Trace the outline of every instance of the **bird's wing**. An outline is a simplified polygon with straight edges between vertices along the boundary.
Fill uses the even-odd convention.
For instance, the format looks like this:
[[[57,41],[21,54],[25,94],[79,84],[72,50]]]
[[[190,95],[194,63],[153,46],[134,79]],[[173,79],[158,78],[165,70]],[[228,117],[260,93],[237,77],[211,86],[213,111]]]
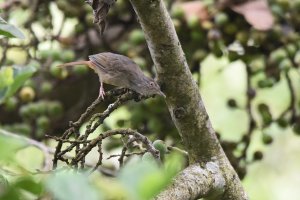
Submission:
[[[96,66],[98,67],[101,72],[107,74],[111,76],[117,76],[124,77],[124,75],[126,75],[131,78],[142,76],[143,76],[143,73],[137,64],[127,57],[122,55],[105,52],[106,53],[101,53],[89,56],[90,61]]]
[[[114,85],[119,86],[130,88],[134,84],[144,75],[143,73],[136,63],[135,63],[129,58],[128,57],[117,54],[110,53],[108,52],[104,52],[106,53],[101,53],[89,56],[90,61],[94,64],[96,68],[95,70],[98,71],[99,69],[100,76],[102,80],[106,83]]]

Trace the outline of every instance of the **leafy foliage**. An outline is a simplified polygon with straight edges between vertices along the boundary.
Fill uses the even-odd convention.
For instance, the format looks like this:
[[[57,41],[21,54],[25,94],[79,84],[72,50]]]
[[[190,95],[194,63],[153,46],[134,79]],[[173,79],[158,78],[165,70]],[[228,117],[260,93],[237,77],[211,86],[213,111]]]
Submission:
[[[31,66],[14,66],[12,67],[4,67],[0,69],[0,103],[2,102],[6,99],[10,97],[15,94],[15,93],[25,82],[27,80],[36,72],[36,68],[35,68]]]
[[[24,35],[19,29],[12,25],[7,23],[7,22],[0,17],[0,35],[2,35],[10,38],[14,38],[25,39],[25,36]]]

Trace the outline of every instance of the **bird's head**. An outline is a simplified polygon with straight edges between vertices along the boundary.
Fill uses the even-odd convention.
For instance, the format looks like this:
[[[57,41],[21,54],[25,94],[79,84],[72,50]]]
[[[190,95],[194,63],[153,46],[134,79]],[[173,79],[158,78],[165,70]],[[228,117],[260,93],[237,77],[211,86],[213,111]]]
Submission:
[[[140,93],[144,95],[150,96],[151,95],[159,95],[164,97],[165,98],[166,98],[165,94],[161,91],[160,87],[155,80],[151,79],[153,78],[146,77],[146,78],[143,82],[143,84],[141,84],[140,91],[137,91]]]

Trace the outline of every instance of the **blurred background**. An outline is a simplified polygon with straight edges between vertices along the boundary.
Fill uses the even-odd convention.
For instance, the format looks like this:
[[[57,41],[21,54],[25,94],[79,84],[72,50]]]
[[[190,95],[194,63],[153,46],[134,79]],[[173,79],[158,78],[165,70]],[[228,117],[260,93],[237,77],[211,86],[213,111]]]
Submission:
[[[299,32],[300,22],[300,1],[277,0],[235,1],[226,0],[222,1],[204,0],[195,1],[165,0],[167,6],[186,56],[192,73],[197,83],[214,128],[227,155],[242,180],[251,200],[271,200],[298,199],[300,194],[299,188],[300,180],[300,98],[300,36]],[[60,136],[68,126],[69,121],[75,121],[98,96],[99,83],[97,75],[85,66],[76,66],[64,69],[55,67],[62,63],[80,60],[87,60],[89,55],[107,51],[123,54],[131,58],[151,77],[155,77],[155,70],[142,32],[133,9],[127,0],[118,0],[108,13],[105,30],[102,37],[97,26],[93,24],[93,12],[90,6],[83,1],[73,0],[0,0],[0,15],[8,24],[18,28],[21,33],[16,30],[0,39],[0,129],[20,134],[51,146],[55,145],[53,141],[44,139],[46,134]],[[136,129],[153,141],[159,139],[164,140],[166,144],[183,148],[178,134],[171,120],[167,107],[162,98],[152,98],[142,102],[130,102],[113,113],[104,123],[101,129],[106,130],[126,127]],[[41,160],[33,148],[23,152],[18,161],[24,168],[36,169]],[[112,139],[105,146],[107,152],[119,149],[121,144]],[[110,101],[98,108],[99,112],[106,108]],[[113,86],[105,85],[106,90],[111,90]]]

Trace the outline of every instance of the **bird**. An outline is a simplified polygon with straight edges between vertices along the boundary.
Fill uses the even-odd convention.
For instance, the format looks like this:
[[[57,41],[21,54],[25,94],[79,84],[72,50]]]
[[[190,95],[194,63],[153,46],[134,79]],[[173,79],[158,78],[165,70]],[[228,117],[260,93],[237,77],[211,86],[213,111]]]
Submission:
[[[160,87],[155,80],[150,77],[146,76],[140,68],[134,61],[127,57],[123,55],[118,54],[109,52],[102,52],[94,55],[90,55],[88,61],[81,61],[71,62],[59,65],[58,67],[64,67],[78,65],[86,65],[95,71],[99,78],[100,86],[98,99],[100,97],[104,100],[105,93],[103,83],[113,85],[119,87],[128,88],[144,96],[159,95],[165,98],[165,94],[161,91]]]

